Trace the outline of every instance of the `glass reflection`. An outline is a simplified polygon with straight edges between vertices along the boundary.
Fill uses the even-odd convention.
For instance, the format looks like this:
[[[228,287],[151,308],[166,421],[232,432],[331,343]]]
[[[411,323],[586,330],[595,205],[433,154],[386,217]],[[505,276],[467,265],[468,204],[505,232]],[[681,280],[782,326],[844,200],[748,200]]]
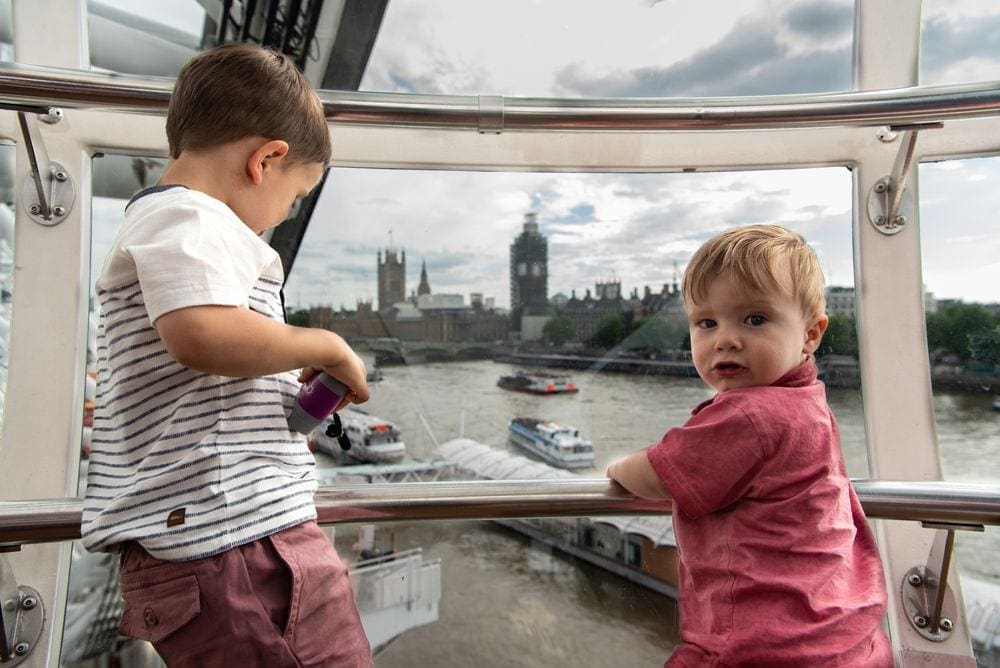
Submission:
[[[0,425],[2,425],[6,391],[9,354],[8,348],[13,291],[13,278],[15,199],[14,187],[15,177],[15,148],[12,144],[0,143]]]
[[[203,48],[202,35],[206,21],[206,10],[195,0],[175,0],[169,3],[151,3],[140,0],[105,0],[87,2],[87,24],[90,61],[92,68],[141,75],[175,77],[184,63]]]

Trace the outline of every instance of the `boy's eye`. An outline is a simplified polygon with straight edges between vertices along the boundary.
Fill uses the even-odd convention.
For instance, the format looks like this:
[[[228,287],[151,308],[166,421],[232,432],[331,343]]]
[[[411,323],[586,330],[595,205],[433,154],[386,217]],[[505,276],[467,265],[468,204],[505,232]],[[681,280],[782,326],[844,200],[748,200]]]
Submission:
[[[767,320],[766,316],[759,314],[755,314],[747,317],[745,320],[746,323],[753,326],[759,326],[764,324]]]
[[[716,322],[711,319],[703,319],[696,322],[696,326],[703,329],[708,329],[716,326]]]

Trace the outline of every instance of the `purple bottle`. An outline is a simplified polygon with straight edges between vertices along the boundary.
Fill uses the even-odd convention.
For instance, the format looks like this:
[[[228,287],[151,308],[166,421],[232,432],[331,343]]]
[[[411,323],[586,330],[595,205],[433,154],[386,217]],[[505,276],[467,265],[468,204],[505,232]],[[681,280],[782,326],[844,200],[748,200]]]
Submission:
[[[328,416],[334,411],[340,401],[350,390],[347,386],[325,372],[320,372],[304,383],[301,387],[288,419],[289,429],[304,434],[308,434],[314,429]]]

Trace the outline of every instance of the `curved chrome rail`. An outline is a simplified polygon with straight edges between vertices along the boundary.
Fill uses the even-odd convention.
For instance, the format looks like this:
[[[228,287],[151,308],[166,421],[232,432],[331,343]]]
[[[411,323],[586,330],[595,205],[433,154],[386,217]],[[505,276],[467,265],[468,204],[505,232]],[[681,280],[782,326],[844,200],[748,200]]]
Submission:
[[[509,97],[461,95],[433,95],[320,90],[331,123],[477,129],[491,133],[513,130],[672,130],[722,128],[765,128],[857,125],[870,126],[936,123],[948,120],[1000,114],[1000,82],[871,91],[722,98],[634,98],[630,99]],[[0,63],[0,108],[47,112],[50,107],[165,113],[173,83],[173,79],[124,75]]]
[[[576,480],[528,480],[357,484],[320,489],[315,498],[321,524],[426,520],[489,519],[536,517],[664,514],[671,512],[669,502],[643,500],[633,496],[616,484],[604,478],[583,478]],[[1000,525],[1000,485],[944,482],[898,482],[854,479],[853,484],[869,518],[963,525]],[[83,501],[79,499],[0,502],[0,546],[79,539]]]

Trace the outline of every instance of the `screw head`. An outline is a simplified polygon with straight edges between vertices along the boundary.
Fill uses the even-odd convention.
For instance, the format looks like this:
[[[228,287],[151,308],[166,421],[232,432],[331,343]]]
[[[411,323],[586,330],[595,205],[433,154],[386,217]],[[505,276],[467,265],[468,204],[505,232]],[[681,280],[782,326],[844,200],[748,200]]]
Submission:
[[[913,573],[908,576],[907,580],[910,585],[916,587],[923,585],[923,580],[921,576],[917,573]]]
[[[61,216],[65,215],[66,211],[65,207],[61,206],[57,206],[52,209],[52,213],[56,216]]]
[[[33,609],[37,604],[37,599],[33,596],[27,596],[21,601],[21,605],[23,609],[28,610]]]
[[[874,189],[876,193],[882,193],[886,191],[887,187],[886,183],[884,181],[880,181],[875,184]]]
[[[940,628],[945,631],[951,631],[953,628],[953,622],[948,618],[942,618],[940,621]]]
[[[923,628],[927,626],[928,620],[922,615],[914,615],[913,622],[918,628]]]
[[[30,645],[25,642],[18,642],[14,647],[14,653],[19,656],[23,656],[27,654],[30,649]]]
[[[38,215],[41,211],[41,210],[40,206],[36,204],[32,204],[29,208],[29,212],[33,215]]]

